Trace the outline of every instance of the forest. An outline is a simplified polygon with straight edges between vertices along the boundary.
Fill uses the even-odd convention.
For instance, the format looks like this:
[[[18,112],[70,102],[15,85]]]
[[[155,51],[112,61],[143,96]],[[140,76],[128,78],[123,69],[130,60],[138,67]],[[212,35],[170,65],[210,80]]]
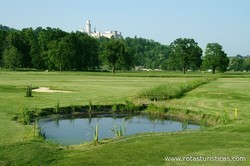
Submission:
[[[94,38],[82,32],[66,32],[58,28],[53,28],[49,27],[45,28],[39,27],[35,29],[29,28],[25,28],[21,30],[17,30],[6,26],[0,25],[0,67],[8,69],[15,70],[18,68],[31,68],[39,70],[62,71],[110,71],[114,72],[117,70],[125,71],[126,70],[136,70],[149,69],[183,71],[184,74],[189,70],[193,71],[198,70],[211,70],[213,74],[216,71],[224,72],[228,70],[239,71],[249,71],[250,67],[250,56],[243,56],[239,55],[229,58],[219,43],[208,43],[204,51],[199,47],[197,42],[193,39],[181,38],[177,39],[168,45],[164,45],[158,42],[148,39],[133,37],[135,38],[128,37],[124,39],[106,38]]]

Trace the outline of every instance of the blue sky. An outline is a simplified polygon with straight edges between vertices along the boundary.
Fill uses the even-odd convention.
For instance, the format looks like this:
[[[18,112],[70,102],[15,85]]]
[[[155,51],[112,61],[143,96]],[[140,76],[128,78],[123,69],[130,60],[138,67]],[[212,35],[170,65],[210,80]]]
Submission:
[[[52,27],[61,29],[69,32],[84,29],[86,20],[90,18],[93,29],[95,26],[97,31],[114,30],[121,31],[124,37],[132,37],[137,36],[157,41],[163,44],[169,44],[178,38],[193,38],[199,45],[204,50],[207,43],[217,42],[222,45],[224,50],[229,56],[233,56],[237,54],[246,55],[250,55],[250,0],[0,0],[0,24],[6,25],[15,28],[20,29],[30,27]]]

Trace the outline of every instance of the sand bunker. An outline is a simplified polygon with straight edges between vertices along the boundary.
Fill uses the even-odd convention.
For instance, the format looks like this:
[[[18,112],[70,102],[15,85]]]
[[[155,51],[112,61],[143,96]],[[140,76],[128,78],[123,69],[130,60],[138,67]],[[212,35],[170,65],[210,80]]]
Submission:
[[[36,89],[31,90],[34,92],[40,92],[55,93],[70,93],[71,91],[56,90],[52,90],[48,87],[40,87]]]

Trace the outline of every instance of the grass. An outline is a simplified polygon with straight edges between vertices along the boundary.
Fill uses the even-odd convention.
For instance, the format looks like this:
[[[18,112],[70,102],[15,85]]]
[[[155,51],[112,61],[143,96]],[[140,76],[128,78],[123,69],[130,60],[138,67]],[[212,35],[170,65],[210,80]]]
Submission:
[[[194,89],[203,84],[205,84],[216,79],[216,77],[209,77],[207,78],[202,78],[186,82],[172,83],[168,83],[154,87],[145,91],[140,94],[140,97],[143,97],[148,98],[152,100],[157,100],[161,99],[163,100],[167,99],[178,98],[182,97],[185,93],[190,91]]]
[[[171,108],[175,110],[190,110],[199,114],[221,116],[225,115],[225,109],[230,118],[230,122],[206,128],[201,131],[188,131],[171,133],[139,134],[115,140],[99,142],[97,146],[86,144],[78,146],[64,147],[50,143],[44,140],[34,139],[33,125],[23,125],[15,121],[11,120],[20,110],[24,106],[29,106],[30,109],[34,109],[51,108],[55,108],[55,103],[59,102],[61,107],[83,105],[89,105],[89,101],[94,105],[98,104],[113,105],[135,100],[137,102],[136,96],[141,93],[149,89],[165,84],[188,82],[202,78],[204,75],[197,73],[188,73],[184,76],[178,73],[153,72],[151,73],[116,73],[118,74],[104,73],[58,72],[16,72],[0,71],[0,132],[0,165],[185,165],[189,164],[194,165],[250,165],[250,110],[250,76],[248,73],[240,74],[235,73],[217,74],[220,78],[207,84],[204,84],[190,91],[186,92],[184,96],[165,101],[155,101],[160,108],[164,107]],[[169,163],[164,160],[166,156],[212,156],[245,156],[248,160],[244,162],[173,162]],[[49,87],[52,89],[57,89],[73,91],[72,93],[39,93],[33,92],[31,98],[24,97],[26,85],[33,85],[33,87]],[[237,117],[235,112],[237,107]]]
[[[94,126],[92,129],[94,133],[93,140],[94,145],[97,145],[99,141],[99,130],[98,132],[99,128],[99,126],[97,123],[94,129]]]
[[[115,126],[111,129],[110,130],[114,133],[116,138],[120,138],[124,136],[127,130],[125,123],[124,121],[122,124],[122,126]]]
[[[60,112],[60,102],[58,100],[54,107],[54,111],[53,109],[54,113],[56,113],[56,114]]]
[[[158,106],[154,104],[149,104],[146,110],[146,112],[153,113],[158,113],[162,114],[167,113],[168,109],[167,111],[167,108],[160,106]]]
[[[26,125],[30,124],[32,120],[33,116],[32,118],[32,114],[29,108],[30,107],[24,106],[23,106],[20,112],[20,115],[18,121]]]

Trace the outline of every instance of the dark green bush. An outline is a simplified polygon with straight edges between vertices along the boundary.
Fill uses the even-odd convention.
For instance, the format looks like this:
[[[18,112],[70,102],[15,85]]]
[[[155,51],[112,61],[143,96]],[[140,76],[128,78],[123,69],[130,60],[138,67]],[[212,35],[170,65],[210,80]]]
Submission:
[[[33,97],[32,94],[32,86],[27,86],[26,89],[26,93],[25,97]]]

